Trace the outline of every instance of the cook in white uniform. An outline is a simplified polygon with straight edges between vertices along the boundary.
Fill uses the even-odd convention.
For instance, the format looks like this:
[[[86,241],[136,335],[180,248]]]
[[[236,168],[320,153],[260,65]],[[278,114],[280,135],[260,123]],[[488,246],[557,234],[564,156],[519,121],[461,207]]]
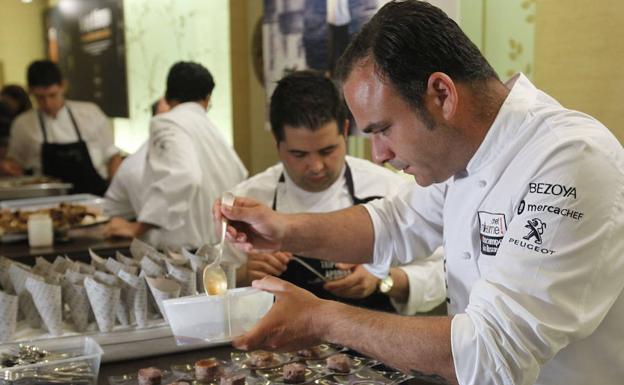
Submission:
[[[607,128],[588,115],[566,109],[520,75],[503,85],[485,59],[454,22],[440,10],[422,1],[405,1],[386,4],[354,40],[343,56],[339,72],[345,97],[358,125],[372,134],[374,156],[414,175],[418,183],[430,187],[403,192],[388,200],[380,200],[331,214],[282,215],[252,202],[237,201],[235,209],[214,207],[233,220],[253,222],[252,232],[239,232],[232,226],[229,235],[243,247],[276,247],[337,260],[381,263],[396,257],[406,262],[444,244],[451,316],[431,318],[380,314],[321,300],[272,276],[254,285],[277,294],[276,304],[252,331],[234,342],[234,346],[252,349],[262,346],[288,350],[320,340],[346,345],[398,368],[442,375],[452,384],[620,384],[624,375],[624,278],[624,149]],[[367,253],[374,258],[361,260]]]
[[[215,233],[210,210],[213,201],[225,191],[232,188],[246,177],[247,172],[234,150],[225,140],[217,128],[206,115],[209,99],[214,86],[214,81],[208,70],[199,64],[190,62],[177,62],[169,71],[165,98],[171,107],[170,111],[156,116],[151,122],[146,165],[142,182],[145,189],[137,222],[131,222],[108,227],[106,231],[109,235],[133,237],[139,236],[156,227],[159,231],[146,234],[147,241],[158,247],[176,248],[181,247],[196,248],[215,241]]]
[[[271,98],[270,121],[281,162],[243,182],[234,189],[235,194],[256,199],[280,212],[290,213],[303,212],[328,212],[363,203],[407,189],[413,184],[397,174],[366,160],[346,156],[346,134],[348,123],[340,96],[332,81],[313,71],[299,71],[280,79]],[[380,310],[394,310],[390,301],[398,308],[409,314],[428,311],[445,300],[444,276],[441,253],[409,266],[393,268],[388,271],[389,264],[378,266],[363,265],[338,267],[332,262],[300,257],[324,276],[328,283],[305,268],[284,253],[250,253],[248,263],[240,269],[239,284],[247,284],[266,275],[277,275],[322,297]],[[383,278],[382,293],[376,290]]]
[[[36,100],[38,108],[27,111],[16,118],[12,126],[7,157],[0,165],[0,170],[7,175],[21,175],[24,171],[38,175],[43,174],[56,177],[73,184],[75,193],[86,192],[103,195],[108,185],[108,179],[112,177],[121,162],[119,151],[114,145],[113,132],[106,117],[99,107],[92,103],[64,100],[65,84],[61,73],[56,64],[46,60],[32,62],[27,71],[29,90]]]

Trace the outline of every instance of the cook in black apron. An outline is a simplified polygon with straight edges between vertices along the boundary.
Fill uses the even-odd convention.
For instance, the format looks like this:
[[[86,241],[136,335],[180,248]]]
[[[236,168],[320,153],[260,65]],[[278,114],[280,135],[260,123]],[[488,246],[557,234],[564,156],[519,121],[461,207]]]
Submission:
[[[307,290],[324,299],[334,300],[353,305],[378,310],[394,312],[394,309],[388,296],[376,291],[368,297],[360,299],[345,298],[336,296],[323,288],[325,282],[311,272],[296,261],[292,260],[288,263],[286,270],[279,277]],[[333,262],[298,256],[320,273],[330,280],[334,277],[344,275],[342,271],[336,268]],[[354,205],[363,204],[376,199],[380,199],[382,196],[372,196],[360,199],[355,196],[353,179],[349,165],[345,162],[345,171],[344,176],[348,191]],[[272,206],[273,210],[277,210],[277,202],[278,188],[276,187]],[[285,178],[283,172],[279,178],[278,183],[285,183]]]
[[[82,138],[74,117],[68,106],[66,105],[67,111],[79,141],[67,143],[48,143],[45,123],[41,111],[38,115],[43,137],[43,142],[41,148],[41,154],[42,170],[44,175],[60,178],[62,180],[73,184],[72,193],[90,193],[103,196],[108,186],[108,182],[97,172],[91,160],[86,143]]]

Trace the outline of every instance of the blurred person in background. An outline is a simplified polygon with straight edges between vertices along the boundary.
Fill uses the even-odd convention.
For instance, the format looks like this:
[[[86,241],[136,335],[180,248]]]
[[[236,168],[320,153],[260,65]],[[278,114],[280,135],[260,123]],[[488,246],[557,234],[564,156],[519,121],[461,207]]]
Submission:
[[[107,118],[97,105],[89,102],[71,101],[65,99],[64,94],[66,85],[61,72],[55,63],[48,60],[38,60],[30,64],[27,71],[27,76],[29,91],[36,100],[37,108],[26,112],[17,117],[12,125],[7,158],[0,162],[0,172],[6,175],[20,175],[24,173],[52,176],[73,184],[73,193],[89,193],[103,195],[108,185],[108,179],[112,177],[122,160],[118,149],[114,146],[112,129]]]
[[[18,115],[31,109],[32,108],[32,104],[29,97],[27,92],[21,86],[17,85],[5,85],[0,91],[0,101],[5,102],[8,106],[10,110],[12,119],[15,119]]]

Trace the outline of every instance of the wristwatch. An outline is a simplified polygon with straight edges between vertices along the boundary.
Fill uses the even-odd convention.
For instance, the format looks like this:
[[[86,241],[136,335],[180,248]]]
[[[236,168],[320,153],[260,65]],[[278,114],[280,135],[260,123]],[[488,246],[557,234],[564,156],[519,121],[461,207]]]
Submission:
[[[394,282],[391,275],[389,275],[382,279],[381,279],[378,285],[379,289],[380,292],[386,294],[392,289]]]

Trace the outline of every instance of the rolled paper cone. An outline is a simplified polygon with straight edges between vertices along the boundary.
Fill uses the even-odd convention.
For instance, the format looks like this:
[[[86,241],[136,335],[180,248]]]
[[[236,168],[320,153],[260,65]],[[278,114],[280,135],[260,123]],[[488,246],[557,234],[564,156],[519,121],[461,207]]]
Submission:
[[[148,256],[144,256],[141,260],[141,269],[147,276],[152,277],[158,277],[163,276],[165,272],[161,266],[161,265],[154,261]]]
[[[196,277],[196,281],[197,291],[201,293],[205,292],[204,291],[203,278],[203,271],[205,267],[208,263],[208,260],[204,257],[194,254],[190,253],[190,252],[183,248],[182,253],[190,262],[192,270],[195,272]]]
[[[34,303],[47,329],[51,335],[56,336],[63,334],[62,313],[62,303],[61,286],[57,285],[49,284],[32,277],[28,277],[25,284],[26,288],[31,294]]]
[[[96,271],[93,276],[100,282],[104,283],[110,286],[116,287],[118,285],[119,281],[118,277],[114,275],[110,274],[104,272]]]
[[[165,251],[165,255],[170,259],[175,260],[186,261],[188,260],[183,254],[173,251],[168,248],[166,248]]]
[[[96,278],[86,277],[84,283],[84,284],[91,307],[93,309],[98,327],[101,332],[108,332],[112,331],[115,323],[116,312],[120,299],[120,289],[117,287],[113,287],[101,282],[98,282]]]
[[[146,291],[147,301],[147,309],[148,313],[155,314],[160,314],[156,300],[149,289],[149,287]],[[138,277],[143,278],[147,288],[149,286],[146,281],[148,277],[148,276],[144,270],[142,270],[139,275],[140,276]],[[153,277],[151,278],[155,278],[157,277]]]
[[[82,332],[87,329],[89,321],[89,316],[92,311],[87,294],[82,282],[74,283],[66,279],[62,286],[63,292],[62,290],[63,297],[70,310],[71,320],[77,332]]]
[[[140,260],[131,258],[126,256],[120,252],[116,250],[116,259],[120,262],[126,265],[131,266],[140,267]]]
[[[175,281],[170,279],[164,278],[154,278],[146,277],[146,280],[151,292],[155,299],[160,313],[166,321],[166,314],[162,302],[167,299],[178,298],[181,292],[181,288],[179,284]]]
[[[36,257],[36,261],[33,270],[35,273],[43,276],[47,275],[47,273],[53,270],[53,265],[43,257]]]
[[[41,318],[36,308],[30,293],[25,286],[27,280],[30,276],[36,279],[43,279],[18,264],[12,264],[9,268],[9,274],[11,282],[18,296],[19,310],[24,316],[30,327],[35,328],[39,328],[41,325]]]
[[[157,251],[154,247],[147,243],[137,238],[134,238],[131,243],[129,249],[131,254],[134,259],[140,260],[145,256],[149,254],[149,252],[155,252]]]
[[[175,265],[167,261],[167,265],[169,276],[179,283],[181,287],[181,291],[180,296],[186,296],[193,295],[197,294],[196,288],[197,290],[196,276],[195,272],[188,268],[180,266]]]
[[[97,270],[93,276],[99,281],[113,287],[119,287],[120,283],[119,278],[114,275],[98,271]],[[129,324],[129,317],[128,312],[123,301],[121,297],[121,291],[120,294],[120,300],[117,307],[116,312],[117,317],[120,323],[125,326]]]
[[[0,342],[8,342],[12,340],[15,332],[17,323],[18,301],[18,297],[4,292],[0,290]]]
[[[54,261],[52,265],[54,271],[58,273],[63,274],[71,264],[65,257],[61,256],[57,256]]]
[[[157,263],[162,267],[164,268],[165,267],[165,263],[166,257],[165,255],[157,251],[152,251],[147,254],[148,257]]]
[[[129,311],[131,323],[135,323],[140,327],[145,327],[147,323],[147,292],[145,279],[129,273],[122,270],[117,274],[123,283],[122,288],[122,295],[125,291],[125,299]]]
[[[106,259],[100,256],[94,252],[90,249],[88,249],[89,254],[91,258],[91,265],[95,267],[96,270],[101,271],[107,271],[106,268],[105,263],[106,265]]]
[[[122,263],[114,259],[110,258],[108,258],[105,265],[108,271],[113,274],[116,275],[121,270],[127,271],[128,272],[132,274],[137,274],[139,268],[136,266],[130,266]]]
[[[68,281],[74,284],[81,284],[84,282],[84,278],[86,278],[87,274],[80,273],[80,272],[68,269],[67,271],[66,269],[64,276],[66,281]]]

